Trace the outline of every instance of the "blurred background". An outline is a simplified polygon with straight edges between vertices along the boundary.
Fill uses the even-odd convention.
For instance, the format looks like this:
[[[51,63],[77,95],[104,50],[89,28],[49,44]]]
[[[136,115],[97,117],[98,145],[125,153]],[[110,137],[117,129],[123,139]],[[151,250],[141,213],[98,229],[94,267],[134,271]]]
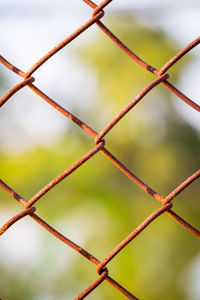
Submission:
[[[39,200],[36,206],[38,214],[63,234],[101,260],[149,215],[161,205],[131,181],[99,152],[85,164]],[[60,104],[98,132],[155,77],[132,61],[103,34],[94,24],[90,29],[53,57],[34,73],[35,85]],[[200,130],[198,113],[171,93],[164,86],[158,85],[125,117],[111,131],[106,137],[106,147],[131,170],[158,193],[165,196],[199,168]],[[94,142],[90,136],[25,87],[12,97],[0,110],[0,177],[18,193],[28,200],[52,179],[69,167],[94,146]],[[84,258],[52,236],[27,216],[15,224],[0,239],[0,299],[5,300],[36,300],[73,299],[97,278],[96,267]],[[200,252],[198,239],[165,214],[146,229],[107,266],[112,277],[138,297],[146,300],[200,299]],[[116,0],[109,4],[102,21],[131,49],[144,60],[158,68],[199,35],[200,21],[200,1],[178,1]],[[25,72],[48,51],[74,31],[91,17],[92,10],[81,0],[68,1],[8,0],[0,2],[1,55]],[[169,81],[198,103],[200,70],[200,52],[198,46],[169,70],[170,77]],[[199,189],[200,184],[197,180],[174,200],[174,210],[198,229],[200,208]],[[22,209],[21,205],[0,189],[0,226]],[[0,95],[2,96],[22,79],[1,65],[0,70]],[[125,299],[123,295],[104,282],[87,299]]]

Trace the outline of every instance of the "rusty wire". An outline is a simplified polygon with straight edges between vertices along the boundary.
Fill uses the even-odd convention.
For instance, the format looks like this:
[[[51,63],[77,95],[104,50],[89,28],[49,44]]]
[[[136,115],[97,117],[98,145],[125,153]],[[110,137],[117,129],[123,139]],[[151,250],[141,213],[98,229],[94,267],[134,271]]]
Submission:
[[[3,65],[23,78],[23,80],[6,93],[0,100],[0,106],[4,105],[17,91],[27,86],[58,111],[80,127],[94,138],[94,146],[90,151],[77,161],[69,168],[55,178],[44,187],[28,201],[18,194],[4,182],[0,179],[0,186],[10,195],[24,206],[24,210],[19,213],[6,222],[0,229],[0,235],[6,232],[10,226],[19,220],[28,215],[58,239],[82,255],[97,266],[98,278],[94,282],[74,299],[83,299],[101,284],[105,280],[117,289],[129,299],[138,299],[130,292],[109,276],[107,265],[117,254],[152,222],[165,212],[192,233],[200,238],[200,231],[192,226],[192,225],[182,218],[172,210],[173,205],[172,200],[188,186],[200,177],[200,170],[198,170],[183,182],[168,195],[165,198],[155,191],[140,179],[111,153],[106,148],[104,139],[107,133],[152,89],[161,83],[166,87],[180,99],[197,111],[200,112],[200,106],[191,100],[168,81],[170,76],[166,71],[170,69],[173,65],[192,49],[200,43],[200,37],[197,38],[173,57],[159,70],[144,61],[118,39],[101,21],[104,14],[104,8],[113,0],[104,0],[98,6],[90,0],[82,0],[93,9],[92,17],[84,24],[73,33],[47,53],[26,72],[24,72],[16,67],[0,55],[0,61]],[[141,224],[135,229],[120,243],[101,261],[81,247],[63,235],[42,219],[35,213],[36,209],[34,205],[42,196],[68,176],[98,152],[100,152],[105,156],[130,179],[161,203],[161,207],[154,212]],[[105,126],[100,133],[98,133],[52,99],[33,84],[35,78],[31,75],[49,59],[94,24],[97,24],[100,29],[123,51],[135,62],[155,75],[156,79],[151,82]]]

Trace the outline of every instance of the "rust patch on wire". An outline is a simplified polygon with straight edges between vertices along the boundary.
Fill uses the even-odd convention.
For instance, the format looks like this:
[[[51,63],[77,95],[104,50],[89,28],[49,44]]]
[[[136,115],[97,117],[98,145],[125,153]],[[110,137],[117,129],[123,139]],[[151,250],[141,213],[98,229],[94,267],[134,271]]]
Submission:
[[[187,187],[200,177],[200,170],[198,170],[183,182],[168,195],[164,197],[150,187],[145,183],[126,166],[107,150],[104,138],[113,127],[139,102],[157,85],[162,84],[193,109],[200,111],[200,106],[185,95],[169,82],[170,75],[165,72],[169,69],[187,53],[200,43],[200,37],[198,37],[173,57],[159,70],[143,60],[130,49],[109,30],[101,21],[104,15],[104,8],[113,0],[104,0],[98,6],[92,0],[82,0],[93,9],[91,18],[63,41],[57,45],[46,54],[29,69],[25,72],[19,69],[2,56],[0,56],[0,61],[5,67],[19,75],[24,80],[9,90],[0,100],[0,107],[4,105],[11,97],[21,89],[27,86],[42,99],[94,138],[94,147],[87,153],[70,167],[57,176],[37,193],[28,201],[21,196],[8,185],[4,181],[0,180],[0,187],[4,189],[7,193],[23,205],[24,209],[6,222],[0,229],[0,235],[4,234],[14,223],[27,216],[29,216],[56,238],[83,256],[96,266],[97,275],[97,279],[78,295],[75,299],[83,299],[105,281],[106,281],[129,299],[139,299],[129,291],[119,283],[109,276],[107,265],[110,261],[140,234],[147,227],[154,221],[158,219],[162,214],[166,213],[184,227],[196,236],[200,238],[200,231],[185,220],[172,210],[172,200]],[[54,187],[98,153],[100,152],[106,157],[131,180],[154,198],[161,203],[161,207],[154,212],[126,237],[101,261],[84,249],[63,235],[42,219],[35,213],[36,209],[33,205]],[[33,84],[35,78],[31,75],[61,49],[65,47],[94,24],[95,24],[124,52],[136,63],[157,77],[150,83],[128,104],[98,133],[93,129],[55,101]]]

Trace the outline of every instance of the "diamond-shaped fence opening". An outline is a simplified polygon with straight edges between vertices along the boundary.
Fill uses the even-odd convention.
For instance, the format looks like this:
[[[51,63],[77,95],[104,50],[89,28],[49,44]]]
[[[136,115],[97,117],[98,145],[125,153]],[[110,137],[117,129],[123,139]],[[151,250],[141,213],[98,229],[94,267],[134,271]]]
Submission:
[[[170,82],[170,68],[186,54],[200,43],[200,37],[198,37],[173,57],[159,70],[144,61],[139,57],[121,41],[103,24],[101,20],[104,15],[104,8],[113,0],[104,0],[98,6],[90,0],[83,0],[93,10],[91,18],[63,41],[57,45],[38,61],[26,72],[19,69],[5,58],[0,55],[0,61],[6,68],[22,77],[21,81],[8,91],[0,100],[0,106],[3,106],[12,96],[25,87],[29,88],[40,97],[60,113],[77,125],[94,138],[94,145],[89,152],[84,155],[70,167],[56,177],[45,186],[28,201],[11,188],[8,182],[6,183],[0,180],[0,185],[7,193],[24,206],[24,209],[6,222],[0,229],[0,235],[4,234],[14,223],[28,215],[58,239],[79,253],[95,265],[97,269],[98,278],[82,292],[75,299],[83,299],[95,289],[103,282],[106,281],[129,299],[137,299],[133,294],[109,276],[108,263],[115,258],[115,256],[156,219],[163,214],[167,214],[192,233],[200,238],[200,232],[189,223],[177,214],[172,208],[174,198],[186,188],[194,181],[198,179],[200,175],[200,170],[198,170],[173,190],[170,194],[163,196],[149,186],[144,182],[110,152],[107,148],[105,140],[106,136],[118,122],[144,98],[152,89],[161,84],[163,85],[188,105],[188,109],[194,109],[199,112],[200,108],[198,104],[191,100],[178,89]],[[64,179],[74,172],[99,152],[102,154],[132,181],[161,204],[161,207],[155,211],[146,219],[123,240],[101,261],[94,256],[59,232],[49,224],[48,224],[36,214],[37,207],[37,203],[44,195],[58,184]],[[60,105],[52,98],[37,87],[37,78],[34,78],[34,72],[59,51],[66,46],[94,24],[95,24],[124,52],[136,63],[148,71],[155,75],[155,79],[144,87],[142,91],[131,101],[98,133],[65,108]]]

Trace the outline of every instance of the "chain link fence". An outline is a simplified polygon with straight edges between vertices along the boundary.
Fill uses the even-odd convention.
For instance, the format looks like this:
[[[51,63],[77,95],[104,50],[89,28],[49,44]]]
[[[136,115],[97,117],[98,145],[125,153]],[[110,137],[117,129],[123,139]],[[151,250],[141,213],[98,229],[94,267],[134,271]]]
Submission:
[[[74,299],[83,299],[106,280],[111,285],[129,299],[138,299],[129,291],[109,276],[109,272],[107,265],[112,259],[138,235],[152,222],[160,216],[165,213],[167,214],[197,237],[200,237],[200,231],[178,215],[172,208],[173,204],[172,200],[200,176],[200,170],[198,170],[178,186],[171,193],[164,197],[150,187],[138,177],[126,166],[111,153],[107,149],[105,145],[105,136],[138,102],[155,87],[161,84],[163,85],[189,106],[199,112],[200,106],[185,95],[178,89],[169,82],[170,75],[166,72],[178,61],[186,54],[200,43],[200,36],[193,41],[173,57],[159,70],[144,61],[118,39],[101,21],[104,15],[104,8],[113,0],[104,0],[98,6],[90,0],[82,0],[93,10],[91,19],[90,19],[73,33],[51,50],[37,62],[26,72],[24,72],[16,67],[0,55],[0,61],[3,65],[23,78],[23,80],[6,93],[0,100],[0,106],[3,106],[13,95],[26,86],[61,113],[85,131],[94,138],[94,147],[70,167],[51,181],[28,201],[21,196],[8,185],[0,179],[0,186],[11,196],[23,205],[24,209],[9,220],[0,228],[0,235],[4,234],[13,224],[28,215],[58,239],[87,259],[97,267],[98,278]],[[135,229],[123,240],[101,261],[80,246],[76,244],[47,223],[36,214],[36,202],[57,184],[67,177],[96,154],[100,152],[106,157],[129,178],[141,188],[161,203],[161,207],[154,212]],[[74,115],[57,103],[42,91],[33,83],[36,79],[31,75],[48,60],[59,51],[70,43],[90,27],[95,24],[124,52],[136,63],[148,71],[155,75],[155,79],[151,82],[128,104],[98,133]]]

